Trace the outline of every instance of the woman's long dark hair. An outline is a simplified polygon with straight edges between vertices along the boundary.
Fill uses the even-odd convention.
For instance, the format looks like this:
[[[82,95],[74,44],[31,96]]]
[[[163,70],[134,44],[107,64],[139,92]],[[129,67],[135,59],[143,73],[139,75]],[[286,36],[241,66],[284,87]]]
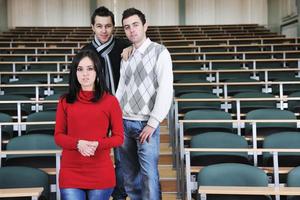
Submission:
[[[96,102],[103,96],[104,92],[108,92],[104,78],[103,70],[99,59],[97,54],[94,51],[90,50],[83,50],[78,53],[75,56],[72,62],[70,67],[69,80],[69,89],[67,94],[66,95],[66,99],[67,103],[73,103],[76,101],[77,97],[78,94],[81,89],[81,86],[77,78],[77,68],[81,60],[86,57],[90,58],[94,65],[94,69],[96,72],[96,77],[94,85],[94,96],[91,100],[92,102]]]

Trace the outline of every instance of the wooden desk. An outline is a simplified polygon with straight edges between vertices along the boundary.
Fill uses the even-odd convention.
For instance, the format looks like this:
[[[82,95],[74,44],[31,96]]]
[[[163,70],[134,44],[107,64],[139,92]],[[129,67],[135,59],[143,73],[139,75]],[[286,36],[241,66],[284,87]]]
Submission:
[[[30,196],[32,200],[37,200],[39,196],[40,196],[43,191],[43,187],[36,187],[32,188],[16,188],[4,189],[0,189],[0,198],[15,197],[28,197]]]
[[[198,192],[202,194],[220,194],[241,195],[300,195],[300,187],[284,187],[282,186],[278,188],[273,187],[269,186],[269,187],[247,187],[227,186],[199,186],[199,188]]]

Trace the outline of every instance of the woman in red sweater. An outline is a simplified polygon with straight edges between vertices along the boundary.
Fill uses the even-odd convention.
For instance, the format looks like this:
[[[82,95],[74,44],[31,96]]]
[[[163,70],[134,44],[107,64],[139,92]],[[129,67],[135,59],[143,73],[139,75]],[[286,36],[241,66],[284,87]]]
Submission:
[[[107,92],[100,62],[98,56],[93,52],[88,50],[79,52],[74,58],[70,68],[69,87],[68,93],[61,98],[58,104],[56,117],[55,136],[55,142],[63,148],[59,178],[59,183],[62,200],[108,200],[112,192],[115,185],[115,176],[113,164],[110,157],[110,149],[122,145],[123,141],[123,135],[122,112],[116,98]],[[111,129],[111,135],[107,134]]]

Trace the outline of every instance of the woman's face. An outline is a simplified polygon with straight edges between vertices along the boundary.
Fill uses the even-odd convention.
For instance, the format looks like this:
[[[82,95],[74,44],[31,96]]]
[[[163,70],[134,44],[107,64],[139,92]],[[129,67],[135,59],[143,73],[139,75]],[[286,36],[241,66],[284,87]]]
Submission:
[[[88,57],[84,57],[79,63],[77,67],[77,73],[76,73],[79,84],[80,83],[82,90],[87,91],[93,91],[94,89],[94,85],[96,77],[96,73],[95,69],[94,64],[90,58]]]

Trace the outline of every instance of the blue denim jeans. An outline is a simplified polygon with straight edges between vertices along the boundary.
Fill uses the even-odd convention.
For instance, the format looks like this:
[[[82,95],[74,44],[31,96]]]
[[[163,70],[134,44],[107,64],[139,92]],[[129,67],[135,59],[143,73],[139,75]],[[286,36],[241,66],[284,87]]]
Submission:
[[[91,189],[91,190],[72,188],[62,188],[64,189],[60,189],[61,197],[62,200],[109,200],[111,194],[113,190],[113,188],[106,189],[100,190],[102,189]]]
[[[158,163],[159,158],[160,136],[160,129],[158,128],[155,130],[149,142],[147,141],[141,144],[139,140],[139,136],[141,132],[146,125],[147,121],[140,121],[126,120],[124,119],[123,121],[125,133],[124,143],[121,147],[121,166],[124,174],[124,183],[126,191],[131,200],[161,200],[161,193],[159,180]]]
[[[116,181],[116,185],[112,194],[113,199],[116,200],[122,199],[126,199],[127,195],[124,186],[123,173],[122,169],[120,165],[121,160],[120,155],[120,147],[116,147],[118,148],[114,148],[114,159],[115,167]]]

